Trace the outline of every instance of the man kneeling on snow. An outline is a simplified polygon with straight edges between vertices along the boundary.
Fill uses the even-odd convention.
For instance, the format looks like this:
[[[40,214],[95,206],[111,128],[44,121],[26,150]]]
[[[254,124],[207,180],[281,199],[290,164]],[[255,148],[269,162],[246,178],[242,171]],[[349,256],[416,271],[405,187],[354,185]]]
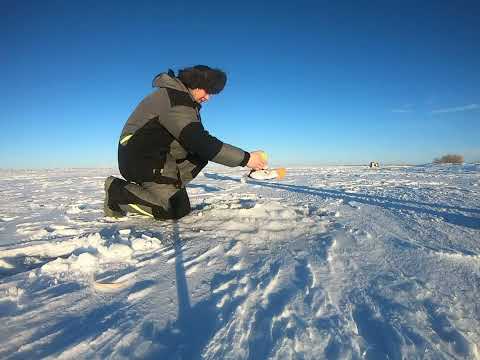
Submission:
[[[141,101],[129,118],[122,131],[118,147],[118,160],[120,173],[127,181],[111,176],[105,180],[105,190],[106,194],[104,206],[105,216],[116,217],[124,216],[128,212],[134,212],[160,219],[179,219],[191,211],[189,198],[185,188],[186,184],[196,177],[209,161],[232,167],[245,166],[257,170],[265,168],[266,164],[261,151],[248,152],[223,142],[209,134],[202,125],[200,114],[201,103],[208,101],[211,95],[220,93],[226,84],[226,75],[223,71],[202,65],[192,67],[180,70],[177,77],[172,70],[154,77],[153,86],[157,89]]]

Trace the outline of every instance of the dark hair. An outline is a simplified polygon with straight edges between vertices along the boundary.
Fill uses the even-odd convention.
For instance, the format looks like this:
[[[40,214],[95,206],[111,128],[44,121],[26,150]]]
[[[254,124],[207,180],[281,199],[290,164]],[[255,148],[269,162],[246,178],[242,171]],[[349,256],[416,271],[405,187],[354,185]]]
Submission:
[[[203,65],[198,65],[180,70],[177,76],[183,84],[189,88],[192,89],[198,88],[203,89],[209,94],[216,94],[220,93],[223,89],[226,83],[227,78],[226,73],[219,69],[213,69],[207,66]]]

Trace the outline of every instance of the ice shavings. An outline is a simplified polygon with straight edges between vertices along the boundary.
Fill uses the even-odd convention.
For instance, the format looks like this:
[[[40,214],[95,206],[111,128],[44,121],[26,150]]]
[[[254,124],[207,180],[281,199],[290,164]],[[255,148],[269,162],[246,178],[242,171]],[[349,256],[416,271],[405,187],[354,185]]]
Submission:
[[[104,259],[123,260],[130,259],[133,252],[133,249],[129,246],[125,244],[112,244],[108,246],[100,246],[97,248],[98,252],[102,255]]]
[[[152,238],[142,234],[142,238],[136,238],[131,241],[131,246],[134,251],[145,251],[154,250],[158,249],[162,247],[162,244],[160,240],[156,238]]]
[[[41,272],[49,274],[62,273],[92,273],[97,270],[98,262],[98,258],[90,253],[83,253],[78,256],[72,255],[66,259],[60,258],[53,261],[49,262],[41,267]]]

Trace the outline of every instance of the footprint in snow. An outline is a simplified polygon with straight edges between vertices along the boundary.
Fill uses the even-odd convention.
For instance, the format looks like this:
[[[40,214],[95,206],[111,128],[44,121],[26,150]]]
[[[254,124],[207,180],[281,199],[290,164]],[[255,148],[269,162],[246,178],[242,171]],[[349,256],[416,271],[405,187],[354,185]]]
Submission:
[[[431,323],[431,327],[442,341],[448,344],[448,348],[453,350],[455,354],[464,358],[469,358],[475,355],[476,350],[476,346],[470,343],[458,329],[451,323],[446,314],[441,311],[441,309],[430,300],[424,301],[424,306],[428,314],[429,319]]]

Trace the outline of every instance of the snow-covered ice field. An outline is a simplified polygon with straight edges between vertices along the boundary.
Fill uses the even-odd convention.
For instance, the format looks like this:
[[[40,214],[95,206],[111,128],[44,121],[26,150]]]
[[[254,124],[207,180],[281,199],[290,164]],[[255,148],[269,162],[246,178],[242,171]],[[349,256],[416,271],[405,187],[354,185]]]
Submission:
[[[480,165],[468,164],[461,166],[386,167],[375,171],[362,167],[292,168],[282,182],[245,181],[242,170],[209,166],[188,188],[194,211],[178,222],[161,222],[135,215],[116,220],[103,217],[103,180],[115,171],[108,169],[86,169],[27,171],[0,170],[0,359],[91,359],[95,358],[134,359],[480,359]]]

